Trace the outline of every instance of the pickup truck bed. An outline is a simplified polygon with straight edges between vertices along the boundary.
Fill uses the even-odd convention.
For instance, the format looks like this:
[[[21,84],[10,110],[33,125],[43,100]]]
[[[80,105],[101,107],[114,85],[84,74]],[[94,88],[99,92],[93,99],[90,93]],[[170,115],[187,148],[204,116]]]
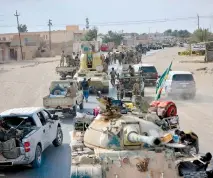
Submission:
[[[55,95],[54,97],[49,95],[48,95],[43,98],[43,106],[46,108],[53,109],[57,109],[54,111],[63,111],[61,112],[65,113],[67,112],[75,115],[76,113],[76,107],[78,103],[81,110],[82,108],[83,110],[83,101],[80,103],[77,102],[77,98],[65,97],[67,96],[61,95]]]

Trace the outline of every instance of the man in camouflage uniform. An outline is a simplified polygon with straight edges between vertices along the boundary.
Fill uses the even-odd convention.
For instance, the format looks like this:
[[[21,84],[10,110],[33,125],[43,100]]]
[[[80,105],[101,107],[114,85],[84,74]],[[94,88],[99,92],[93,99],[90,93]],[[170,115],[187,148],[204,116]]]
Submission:
[[[104,71],[107,75],[108,73],[108,63],[107,65],[106,61],[104,61],[103,66],[103,73]]]
[[[118,60],[119,60],[119,63],[121,66],[122,62],[122,52],[120,52]]]
[[[136,80],[133,86],[132,95],[140,95],[140,87],[139,80]]]
[[[135,71],[133,67],[130,65],[129,66],[129,72],[130,76],[134,76],[135,75]]]
[[[65,56],[64,51],[62,51],[60,63],[60,66],[64,66],[64,60]]]

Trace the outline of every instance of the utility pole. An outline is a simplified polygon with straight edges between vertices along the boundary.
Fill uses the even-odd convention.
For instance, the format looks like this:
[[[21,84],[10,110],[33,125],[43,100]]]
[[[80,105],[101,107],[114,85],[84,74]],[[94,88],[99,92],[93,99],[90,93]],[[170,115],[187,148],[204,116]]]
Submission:
[[[19,20],[19,16],[20,16],[17,11],[16,9],[16,14],[13,15],[16,16],[17,20],[17,27],[19,35],[19,41],[20,43],[21,55],[23,61],[23,53],[21,40],[20,29]]]
[[[48,23],[49,29],[49,47],[51,51],[51,32],[52,20],[49,19]]]
[[[90,19],[86,18],[86,28],[88,31],[89,27],[89,20]]]
[[[198,14],[197,15],[198,25],[198,29],[200,29],[200,18]]]

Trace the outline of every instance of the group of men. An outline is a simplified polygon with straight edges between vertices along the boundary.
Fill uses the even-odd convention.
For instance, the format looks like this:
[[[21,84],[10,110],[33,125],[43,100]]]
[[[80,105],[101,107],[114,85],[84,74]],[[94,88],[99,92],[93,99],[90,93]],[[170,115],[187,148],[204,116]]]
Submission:
[[[65,62],[66,62],[66,66],[68,67],[72,66],[77,67],[79,67],[80,63],[80,60],[78,52],[76,56],[75,53],[74,53],[71,55],[65,55],[65,53],[63,50],[61,56],[60,64],[61,68],[63,66],[65,66]],[[73,56],[75,55],[75,57]]]

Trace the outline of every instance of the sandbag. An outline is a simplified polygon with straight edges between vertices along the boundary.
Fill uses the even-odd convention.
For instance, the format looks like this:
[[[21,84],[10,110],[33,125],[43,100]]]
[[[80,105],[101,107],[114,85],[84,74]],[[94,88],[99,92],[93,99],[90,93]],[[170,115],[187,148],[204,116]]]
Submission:
[[[2,146],[2,152],[14,150],[12,149],[16,148],[16,143],[15,139],[9,139],[11,140],[7,140],[6,142],[1,142]]]
[[[18,147],[14,148],[9,151],[4,151],[2,154],[5,158],[10,159],[15,159],[19,157],[21,153],[20,148],[21,147]]]

